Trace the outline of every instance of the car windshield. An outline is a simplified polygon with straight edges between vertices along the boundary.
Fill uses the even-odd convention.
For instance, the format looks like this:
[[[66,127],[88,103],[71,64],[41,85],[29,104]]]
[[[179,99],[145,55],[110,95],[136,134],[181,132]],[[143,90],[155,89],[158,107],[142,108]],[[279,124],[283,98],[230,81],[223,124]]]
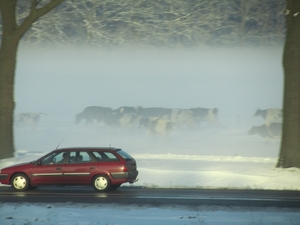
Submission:
[[[132,160],[133,159],[129,154],[122,150],[117,150],[117,152],[123,159],[128,160]]]

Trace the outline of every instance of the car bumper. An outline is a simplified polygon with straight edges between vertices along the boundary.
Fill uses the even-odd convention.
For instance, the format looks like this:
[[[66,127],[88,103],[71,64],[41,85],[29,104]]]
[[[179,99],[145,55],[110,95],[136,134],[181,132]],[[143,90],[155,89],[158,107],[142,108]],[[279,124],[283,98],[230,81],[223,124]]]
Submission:
[[[138,175],[138,171],[135,171],[131,172],[119,172],[111,173],[112,178],[117,180],[120,179],[125,179],[129,181],[130,182],[135,181]]]
[[[9,178],[8,174],[0,174],[0,184],[9,184],[9,183],[8,176]]]

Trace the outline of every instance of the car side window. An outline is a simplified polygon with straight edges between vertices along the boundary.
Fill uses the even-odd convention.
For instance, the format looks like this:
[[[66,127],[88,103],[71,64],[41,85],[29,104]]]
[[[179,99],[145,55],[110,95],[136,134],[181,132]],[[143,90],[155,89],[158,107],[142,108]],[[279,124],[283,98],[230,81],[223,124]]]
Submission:
[[[97,161],[119,161],[119,160],[113,153],[109,152],[93,152],[94,156],[96,157]]]
[[[46,165],[57,164],[61,164],[65,162],[66,154],[68,153],[64,152],[61,152],[57,153],[58,152],[51,154],[45,158],[41,161],[41,165]]]
[[[72,152],[70,152],[69,159],[68,158],[68,163],[76,163],[76,151]]]
[[[82,163],[86,163],[91,161],[91,157],[90,156],[87,152],[83,151],[84,152],[80,152],[80,158],[82,158],[81,161]]]
[[[56,164],[60,164],[65,163],[65,160],[67,156],[67,153],[66,152],[62,152],[58,154],[54,157],[55,159]]]
[[[71,153],[70,151],[70,155],[69,158],[68,163],[86,163],[91,161],[91,157],[90,156],[87,152],[83,151],[72,151]]]

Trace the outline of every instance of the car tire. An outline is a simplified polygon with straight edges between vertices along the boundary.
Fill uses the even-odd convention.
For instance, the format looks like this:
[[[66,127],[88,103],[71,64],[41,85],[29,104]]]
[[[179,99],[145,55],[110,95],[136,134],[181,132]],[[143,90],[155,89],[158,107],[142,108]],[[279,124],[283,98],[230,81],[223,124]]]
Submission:
[[[106,191],[110,188],[110,184],[111,184],[110,180],[107,176],[103,175],[98,175],[94,177],[93,182],[92,184],[94,189],[98,192],[102,192]]]
[[[25,174],[21,173],[18,173],[14,175],[11,180],[11,184],[12,188],[16,191],[26,191],[30,185],[30,182],[28,178]]]

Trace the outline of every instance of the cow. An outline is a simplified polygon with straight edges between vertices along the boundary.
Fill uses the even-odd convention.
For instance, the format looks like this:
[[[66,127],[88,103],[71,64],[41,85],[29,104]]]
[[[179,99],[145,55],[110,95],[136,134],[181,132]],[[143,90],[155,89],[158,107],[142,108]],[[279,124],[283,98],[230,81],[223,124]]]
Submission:
[[[169,120],[174,123],[174,125],[178,127],[179,128],[189,127],[193,127],[196,123],[196,119],[193,117],[193,113],[191,110],[187,109],[180,109],[176,108],[178,109],[173,109],[172,108],[171,113],[169,117]]]
[[[140,108],[139,111],[139,115],[143,118],[157,117],[160,118],[169,118],[172,109],[166,108],[154,107],[150,107],[148,108]]]
[[[103,122],[106,123],[110,123],[113,114],[113,110],[112,109],[108,107],[94,106],[88,106],[90,107],[86,107],[81,113],[77,114],[75,120],[76,124],[80,123],[82,119],[83,120],[86,120],[85,124],[87,125],[89,124],[93,124],[94,121],[96,121],[99,123]]]
[[[135,107],[123,106],[116,109],[113,112],[113,118],[118,126],[128,128],[133,128],[137,126],[138,126],[140,119],[139,112],[141,108],[142,107]]]
[[[265,124],[264,124],[260,126],[254,126],[249,130],[248,135],[253,135],[258,134],[262,137],[264,138],[268,138],[272,139],[277,138],[281,136],[282,128],[282,123],[271,123],[267,125]]]
[[[270,108],[268,109],[263,109],[265,110],[257,109],[257,110],[254,115],[254,117],[260,117],[264,119],[265,120],[265,124],[268,125],[272,123],[282,123],[283,114],[282,109],[276,108]]]
[[[193,117],[197,122],[199,124],[202,122],[207,122],[211,124],[219,124],[218,117],[218,109],[216,108],[210,108],[212,109],[206,108],[202,108],[198,107],[196,108],[190,108],[189,110],[192,112],[193,116]]]
[[[15,120],[15,125],[19,127],[24,127],[26,126],[36,128],[36,127],[38,124],[40,119],[40,115],[48,115],[44,113],[39,113],[27,112],[25,113],[20,113],[16,115]]]
[[[145,128],[147,132],[147,134],[156,135],[160,135],[165,136],[169,135],[173,128],[173,123],[167,119],[155,117],[151,117],[149,118],[141,118],[140,123],[140,128]]]
[[[121,106],[123,107],[119,107],[119,108],[114,110],[114,113],[119,112],[117,113],[124,114],[131,113],[135,114],[139,114],[139,113],[141,109],[141,107],[139,106],[135,107],[127,106]]]

